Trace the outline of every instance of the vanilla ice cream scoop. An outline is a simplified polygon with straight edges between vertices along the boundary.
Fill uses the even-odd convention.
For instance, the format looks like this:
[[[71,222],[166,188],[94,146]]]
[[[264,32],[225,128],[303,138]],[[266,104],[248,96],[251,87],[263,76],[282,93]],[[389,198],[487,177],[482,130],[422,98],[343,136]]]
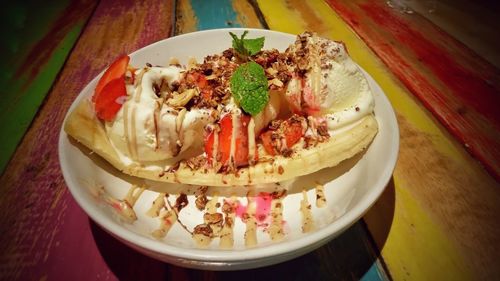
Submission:
[[[313,33],[305,32],[297,37],[296,41],[287,49],[286,54],[296,63],[295,73],[288,85],[286,93],[287,100],[295,110],[304,111],[311,115],[326,115],[328,123],[330,129],[340,127],[360,119],[373,111],[374,99],[365,77],[359,68],[349,56],[343,43],[319,37]]]
[[[123,161],[127,163],[135,161],[142,162],[148,162],[159,161],[172,158],[188,148],[197,145],[195,141],[202,142],[202,138],[192,131],[201,131],[205,124],[211,122],[210,113],[205,110],[194,110],[190,112],[182,112],[165,104],[162,98],[155,93],[154,85],[158,86],[165,82],[170,88],[172,83],[181,79],[182,68],[174,66],[167,67],[146,67],[135,71],[135,85],[127,85],[128,98],[125,102],[113,121],[105,123],[107,134],[112,144],[121,157]]]

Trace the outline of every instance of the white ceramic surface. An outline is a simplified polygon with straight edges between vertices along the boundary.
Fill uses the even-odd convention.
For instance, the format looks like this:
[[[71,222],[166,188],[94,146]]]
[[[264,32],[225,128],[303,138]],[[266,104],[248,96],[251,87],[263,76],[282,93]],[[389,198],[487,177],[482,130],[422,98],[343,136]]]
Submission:
[[[193,191],[197,188],[174,184],[167,184],[141,180],[121,174],[108,164],[68,138],[67,134],[61,129],[59,141],[59,155],[62,171],[69,189],[78,203],[93,220],[114,236],[133,248],[155,258],[177,265],[194,268],[217,270],[232,270],[253,268],[282,262],[306,253],[328,242],[354,223],[368,210],[381,194],[391,177],[396,162],[399,146],[399,134],[397,122],[392,107],[381,89],[371,77],[365,72],[367,78],[375,96],[375,112],[380,131],[366,152],[333,168],[323,170],[311,175],[281,184],[288,188],[288,194],[283,200],[283,213],[285,238],[279,242],[271,241],[263,226],[257,229],[258,244],[248,249],[244,243],[245,224],[236,217],[234,228],[234,248],[229,250],[219,249],[217,238],[206,248],[197,248],[190,234],[177,223],[163,239],[154,239],[150,233],[159,227],[159,219],[146,216],[146,212],[160,191],[174,195],[187,189],[189,205],[180,212],[180,219],[190,229],[203,222],[202,213],[195,208]],[[244,30],[249,30],[249,38],[266,36],[265,49],[276,48],[282,51],[296,39],[294,35],[265,30],[250,29],[219,29],[186,34],[161,41],[146,47],[131,54],[131,65],[141,66],[148,62],[154,65],[165,65],[171,57],[175,57],[185,64],[189,58],[194,57],[201,61],[205,55],[219,53],[232,45],[228,31],[240,33]],[[95,197],[96,186],[102,186],[110,196],[120,199],[124,197],[132,184],[144,185],[149,188],[142,193],[134,207],[138,220],[130,224],[120,219],[109,205]],[[302,217],[299,210],[304,188],[307,193],[316,227],[313,232],[302,233]],[[248,188],[221,189],[216,187],[209,189],[207,196],[217,193],[220,202],[233,195],[244,204]],[[315,206],[315,182],[323,183],[327,206],[320,208]],[[82,91],[71,107],[71,111],[79,101],[91,96],[99,77],[95,77]],[[169,196],[171,202],[175,201],[175,196]]]

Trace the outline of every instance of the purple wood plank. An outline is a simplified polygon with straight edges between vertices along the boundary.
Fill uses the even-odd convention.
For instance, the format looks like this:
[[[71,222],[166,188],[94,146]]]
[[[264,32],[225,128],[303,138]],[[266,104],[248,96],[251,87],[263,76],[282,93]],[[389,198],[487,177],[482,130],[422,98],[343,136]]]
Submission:
[[[85,85],[119,54],[128,53],[139,48],[170,36],[174,3],[167,1],[150,1],[146,3],[133,1],[101,1],[71,54],[59,78],[54,85],[39,113],[0,179],[0,230],[0,279],[15,280],[38,279],[71,279],[92,280],[101,276],[105,279],[111,276],[90,232],[88,219],[74,202],[67,190],[61,174],[57,157],[57,140],[64,116],[71,103]],[[154,267],[147,269],[154,271]]]

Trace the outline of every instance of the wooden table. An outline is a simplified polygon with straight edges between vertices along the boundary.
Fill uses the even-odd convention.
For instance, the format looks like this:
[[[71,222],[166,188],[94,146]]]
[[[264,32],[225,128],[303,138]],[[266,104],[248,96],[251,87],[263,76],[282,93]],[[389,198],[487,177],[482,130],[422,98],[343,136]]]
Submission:
[[[499,8],[492,1],[472,2],[463,0],[419,1],[357,1],[239,0],[205,1],[201,0],[153,1],[82,0],[78,1],[62,1],[57,4],[12,3],[3,7],[2,16],[6,30],[2,44],[2,83],[0,111],[0,168],[3,172],[0,181],[0,280],[158,280],[163,279],[186,280],[275,280],[283,278],[298,280],[358,279],[375,280],[500,280],[500,73]],[[381,198],[360,221],[332,242],[305,256],[274,266],[242,272],[211,272],[185,269],[162,263],[135,252],[111,237],[89,219],[71,197],[62,178],[57,156],[57,137],[65,114],[70,104],[84,86],[119,54],[128,53],[159,40],[179,34],[205,29],[240,26],[272,29],[297,34],[307,29],[346,43],[352,56],[381,86],[395,108],[400,128],[401,144],[398,162],[392,178]]]

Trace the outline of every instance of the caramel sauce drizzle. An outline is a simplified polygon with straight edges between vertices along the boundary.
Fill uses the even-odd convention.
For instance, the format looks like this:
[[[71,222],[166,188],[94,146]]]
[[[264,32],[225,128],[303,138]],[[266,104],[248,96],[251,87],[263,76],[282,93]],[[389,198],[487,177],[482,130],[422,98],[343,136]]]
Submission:
[[[194,231],[192,237],[196,244],[200,247],[206,247],[212,242],[213,238],[218,237],[222,228],[222,222],[221,217],[217,222],[211,221],[213,217],[217,216],[218,196],[217,194],[214,194],[212,198],[207,202],[205,206],[206,212],[203,217],[204,217],[204,223],[196,226]],[[198,229],[202,229],[205,231],[198,231]]]
[[[251,117],[247,128],[248,140],[248,152],[249,150],[248,160],[250,164],[251,167],[254,162],[255,162],[256,143],[255,142],[255,122],[253,117]]]
[[[217,213],[218,204],[219,206],[218,200],[218,196],[214,195],[212,199],[208,202],[207,207],[207,212],[204,216],[204,223],[209,225],[211,227],[213,234],[215,237],[219,236],[221,230],[223,221],[221,219],[220,223],[211,221],[207,218],[211,216],[212,215],[217,215],[215,214],[223,215],[219,213]]]
[[[215,213],[217,211],[218,195],[216,194],[214,194],[212,198],[208,201],[206,205],[206,209],[208,213]]]
[[[136,83],[137,87],[137,92],[134,99],[135,102],[138,103],[140,102],[140,100],[142,92],[142,83],[143,75],[145,74],[146,70],[147,69],[143,69],[143,71],[137,76]]]
[[[245,246],[249,247],[253,247],[256,246],[257,242],[257,237],[256,233],[257,227],[257,223],[255,218],[255,214],[256,204],[255,200],[253,197],[247,196],[248,199],[247,212],[244,216],[244,221],[246,224],[246,230],[244,235],[245,245]]]
[[[214,136],[214,142],[212,150],[212,167],[214,167],[214,168],[218,166],[217,163],[218,160],[217,159],[219,140],[219,135],[218,130],[214,130],[213,132]]]
[[[166,207],[166,210],[163,211],[160,216],[160,227],[152,232],[152,236],[158,239],[164,238],[168,233],[171,228],[178,220],[177,212],[176,212],[172,209]]]
[[[132,155],[132,149],[133,151],[132,145],[130,141],[130,133],[129,122],[130,124],[129,117],[130,119],[129,113],[130,103],[125,103],[123,106],[124,112],[123,110],[124,124],[124,136],[127,144],[127,148],[130,155]]]
[[[167,205],[165,205],[165,211],[161,212],[160,219],[160,227],[151,233],[154,238],[160,239],[166,236],[173,225],[177,222],[189,233],[192,234],[192,233],[179,219],[179,213],[184,207],[188,205],[187,196],[182,193],[176,198],[176,202],[174,206],[171,205],[168,199],[163,201],[166,201]],[[169,196],[165,194],[165,198]]]
[[[151,207],[150,208],[146,213],[147,216],[152,217],[158,217],[160,214],[161,209],[163,209],[164,208],[166,204],[165,202],[166,198],[166,194],[161,192],[153,202]]]
[[[160,121],[161,116],[160,116],[162,104],[163,104],[163,100],[162,98],[158,98],[155,102],[155,108],[153,114],[154,120],[153,118],[154,123],[155,135],[155,149],[159,149],[160,143],[159,138],[160,130],[161,126],[159,126],[161,119]]]
[[[324,186],[320,184],[317,184],[315,188],[316,194],[316,207],[321,208],[325,207],[326,205],[326,198],[324,192]]]
[[[144,192],[145,188],[134,185],[132,185],[125,197],[124,200],[125,201],[129,203],[129,205],[134,206],[137,201],[143,192]]]
[[[276,241],[282,240],[284,238],[283,221],[283,206],[281,198],[277,198],[279,199],[275,199],[272,201],[271,212],[271,224],[268,229],[268,230],[271,240]]]
[[[132,223],[137,220],[137,216],[133,208],[135,204],[136,200],[127,198],[120,200],[110,195],[104,188],[102,185],[97,192],[97,196],[112,207],[115,212],[119,215],[120,219],[127,223]],[[137,186],[133,185],[129,191],[127,195],[133,193],[133,190],[137,189]],[[140,196],[141,190],[138,196]]]
[[[228,167],[230,171],[234,171],[236,169],[235,160],[234,162],[235,157],[236,145],[237,132],[239,132],[240,120],[239,116],[235,112],[231,112],[232,129],[231,136],[230,149],[230,153]]]
[[[222,229],[220,232],[220,240],[219,247],[223,249],[229,249],[233,247],[234,243],[234,233],[233,229],[236,215],[235,214],[235,208],[234,203],[224,202],[222,209],[226,216],[224,222]],[[236,199],[233,195],[230,202],[236,202]]]
[[[130,144],[132,149],[131,151],[131,155],[133,159],[137,159],[138,152],[137,151],[137,141],[136,122],[136,109],[138,109],[134,106],[133,108],[132,106],[131,118],[130,118],[132,123],[131,126],[131,133]]]
[[[302,191],[303,199],[301,202],[300,210],[302,214],[302,232],[305,233],[312,231],[315,228],[311,210],[311,206],[308,200],[307,194],[305,190]]]
[[[310,59],[312,56],[312,61],[311,82],[311,89],[314,97],[320,97],[321,74],[320,50],[316,43],[312,44],[311,43],[312,53],[309,57]],[[317,103],[322,102],[320,101],[316,101]]]

